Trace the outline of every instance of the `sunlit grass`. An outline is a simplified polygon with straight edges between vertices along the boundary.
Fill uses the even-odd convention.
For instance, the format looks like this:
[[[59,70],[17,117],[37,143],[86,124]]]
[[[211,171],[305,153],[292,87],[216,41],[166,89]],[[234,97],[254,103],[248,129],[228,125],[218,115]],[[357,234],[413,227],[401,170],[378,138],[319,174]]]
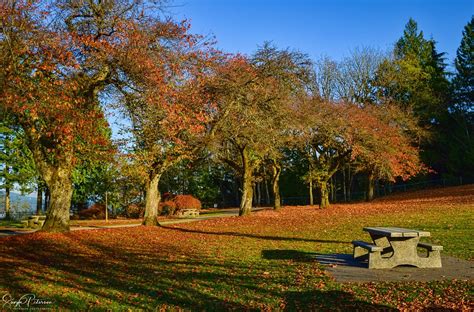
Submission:
[[[234,217],[219,218],[193,223],[178,224],[152,228],[140,227],[72,232],[67,234],[52,234],[40,233],[0,239],[0,292],[20,296],[26,292],[54,300],[54,307],[82,310],[97,309],[125,310],[129,309],[164,310],[317,310],[321,309],[364,310],[398,307],[418,308],[426,306],[462,309],[472,288],[472,281],[451,281],[423,283],[405,282],[390,283],[342,284],[335,282],[314,259],[315,253],[351,253],[351,240],[369,238],[361,229],[365,226],[400,226],[431,231],[430,240],[446,247],[442,253],[466,259],[473,259],[471,224],[474,208],[474,186],[446,190],[448,197],[440,193],[427,199],[396,199],[376,202],[372,204],[335,205],[325,210],[320,210],[314,207],[286,207],[279,212],[263,211],[244,218]]]

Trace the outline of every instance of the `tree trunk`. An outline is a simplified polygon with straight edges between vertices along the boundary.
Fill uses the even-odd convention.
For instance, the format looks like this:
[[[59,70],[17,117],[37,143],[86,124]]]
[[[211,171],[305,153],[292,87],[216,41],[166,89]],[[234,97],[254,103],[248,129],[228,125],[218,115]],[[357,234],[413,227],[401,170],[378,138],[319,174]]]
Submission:
[[[252,170],[250,162],[246,148],[243,148],[241,153],[243,168],[242,195],[241,199],[239,212],[239,216],[249,215],[251,212],[253,195],[252,178]]]
[[[265,206],[271,205],[270,204],[271,200],[270,198],[270,194],[268,185],[268,181],[265,177],[264,181],[265,191]]]
[[[257,187],[256,183],[254,183],[252,185],[252,189],[253,197],[252,199],[254,204],[257,205],[258,205],[257,194],[256,187]]]
[[[331,201],[334,202],[336,201],[336,179],[334,175],[333,175],[330,180],[331,182],[331,189],[330,187],[331,195]]]
[[[261,192],[262,194],[261,189],[261,182],[257,182],[259,183],[256,183],[257,199],[257,204],[260,208],[262,202],[261,199],[262,199]]]
[[[10,219],[11,209],[10,189],[10,188],[11,187],[7,186],[5,188],[5,217],[8,221]]]
[[[329,194],[326,181],[318,181],[316,184],[319,192],[320,198],[319,207],[322,209],[328,207],[330,203],[329,202]]]
[[[349,163],[348,168],[348,185],[347,187],[348,201],[351,201],[352,197],[352,188],[353,180],[354,176],[351,171],[351,167]]]
[[[42,214],[43,202],[42,198],[43,196],[43,190],[42,186],[38,185],[40,184],[38,182],[37,193],[36,209],[36,213],[37,215]]]
[[[344,166],[342,170],[343,180],[343,184],[342,182],[343,188],[343,196],[344,202],[347,202],[346,184],[346,179],[345,168]]]
[[[372,201],[374,198],[375,178],[374,173],[370,172],[369,171],[368,175],[367,194],[366,201]]]
[[[45,196],[43,206],[43,211],[47,212],[46,211],[48,210],[50,201],[50,192],[48,187],[46,185],[45,190]]]
[[[60,167],[53,168],[49,167],[49,171],[51,174],[46,177],[45,181],[48,187],[50,195],[50,200],[45,222],[42,228],[43,231],[54,232],[62,232],[69,231],[69,225],[71,201],[73,191],[71,175],[72,175],[72,168],[58,166]]]
[[[143,225],[148,226],[155,226],[159,225],[157,218],[158,216],[158,207],[161,200],[161,195],[158,189],[158,185],[160,180],[161,175],[153,173],[150,178],[146,185],[145,212],[144,218]]]
[[[279,185],[279,180],[281,172],[281,166],[274,162],[272,166],[273,170],[272,183],[272,188],[274,196],[274,202],[273,206],[274,210],[277,210],[281,208],[281,199]]]
[[[236,205],[235,206],[239,204],[241,200],[240,193],[241,193],[240,190],[241,183],[240,179],[236,178],[233,184],[233,188],[234,196],[235,196],[234,201],[232,204],[232,205]]]
[[[314,205],[313,190],[313,182],[311,178],[310,177],[309,184],[309,190],[310,206],[313,206]]]

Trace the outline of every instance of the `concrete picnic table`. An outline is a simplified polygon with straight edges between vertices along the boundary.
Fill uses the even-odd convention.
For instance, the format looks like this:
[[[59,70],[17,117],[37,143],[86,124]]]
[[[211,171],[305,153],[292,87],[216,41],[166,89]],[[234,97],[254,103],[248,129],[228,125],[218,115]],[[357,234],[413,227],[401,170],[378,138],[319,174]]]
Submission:
[[[423,268],[441,268],[441,262],[440,252],[444,247],[420,242],[420,237],[429,237],[431,232],[403,228],[391,227],[364,227],[363,230],[369,233],[372,239],[374,244],[371,244],[359,241],[353,241],[354,249],[354,258],[368,258],[368,266],[375,269],[384,268],[392,268],[402,265],[408,265]],[[419,247],[426,249],[427,253],[425,257],[419,256],[417,248]]]

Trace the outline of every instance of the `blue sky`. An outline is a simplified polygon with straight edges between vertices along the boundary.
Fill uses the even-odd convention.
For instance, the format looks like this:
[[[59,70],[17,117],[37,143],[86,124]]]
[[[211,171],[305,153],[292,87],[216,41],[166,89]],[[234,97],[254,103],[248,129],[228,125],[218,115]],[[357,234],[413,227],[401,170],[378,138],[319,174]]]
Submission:
[[[324,54],[339,61],[351,49],[359,46],[369,46],[379,48],[383,50],[390,49],[395,41],[402,35],[404,27],[410,17],[414,18],[418,23],[419,29],[423,30],[426,38],[433,38],[438,42],[437,47],[439,52],[447,52],[448,63],[452,63],[462,36],[462,30],[474,13],[474,1],[448,0],[357,0],[349,1],[335,0],[331,1],[313,0],[175,0],[169,3],[169,10],[177,19],[186,18],[191,20],[193,32],[206,35],[213,34],[217,38],[219,48],[229,52],[251,53],[265,41],[272,41],[280,48],[290,47],[306,53],[315,59]]]

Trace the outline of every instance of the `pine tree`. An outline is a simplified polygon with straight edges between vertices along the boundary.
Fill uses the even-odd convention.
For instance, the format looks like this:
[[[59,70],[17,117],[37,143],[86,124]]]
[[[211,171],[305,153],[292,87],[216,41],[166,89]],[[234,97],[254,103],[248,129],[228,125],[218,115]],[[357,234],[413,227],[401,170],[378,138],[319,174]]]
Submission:
[[[446,170],[448,174],[455,176],[462,176],[466,178],[474,178],[474,113],[472,109],[474,101],[474,19],[473,16],[470,21],[464,28],[463,35],[454,63],[456,71],[451,84],[452,92],[452,98],[449,109],[449,113],[441,124],[442,130],[442,145],[443,157],[446,161]]]
[[[423,32],[418,30],[418,24],[411,18],[406,25],[403,36],[395,43],[394,50],[394,59],[381,64],[378,75],[378,81],[385,96],[392,98],[400,104],[400,106],[414,111],[422,125],[429,125],[436,124],[446,109],[447,97],[449,84],[446,78],[444,53],[439,53],[436,49],[436,42],[432,39],[425,39]]]
[[[461,43],[457,51],[456,58],[454,63],[456,70],[455,76],[452,82],[454,93],[455,108],[465,112],[468,112],[473,105],[474,101],[474,15],[466,26],[465,26]]]

